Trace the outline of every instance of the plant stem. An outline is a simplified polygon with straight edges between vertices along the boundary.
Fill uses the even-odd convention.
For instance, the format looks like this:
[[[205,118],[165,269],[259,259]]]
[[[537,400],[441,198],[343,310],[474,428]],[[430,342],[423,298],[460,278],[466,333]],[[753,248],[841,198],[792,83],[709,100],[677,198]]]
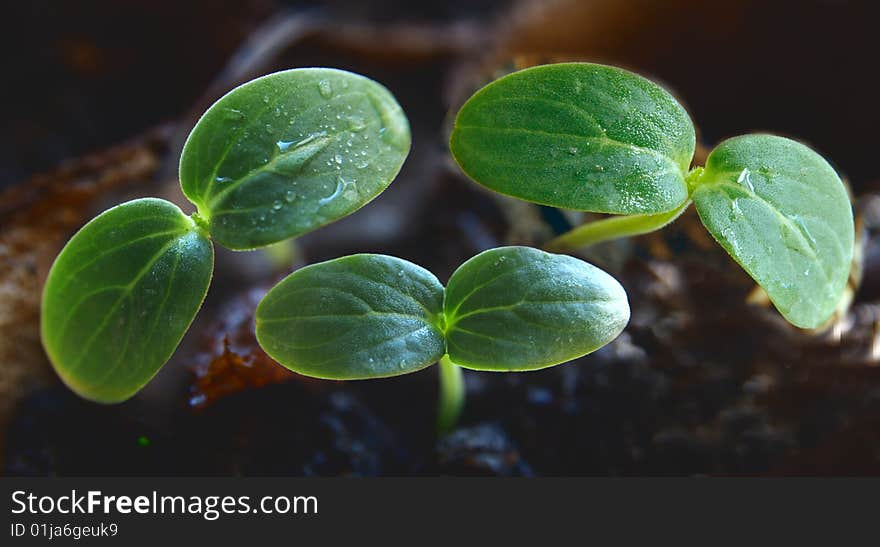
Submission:
[[[269,263],[270,267],[277,270],[288,270],[296,263],[303,260],[302,250],[298,241],[296,238],[281,241],[262,248],[263,253]]]
[[[649,215],[631,215],[611,217],[581,225],[553,239],[545,245],[545,249],[553,251],[572,251],[579,250],[594,244],[618,238],[639,235],[655,231],[662,228],[677,219],[687,208],[692,203],[688,200],[678,208],[668,212]]]
[[[451,430],[457,421],[463,408],[465,399],[465,390],[462,369],[456,365],[445,355],[438,364],[440,385],[437,421],[437,430],[439,435],[445,434]]]

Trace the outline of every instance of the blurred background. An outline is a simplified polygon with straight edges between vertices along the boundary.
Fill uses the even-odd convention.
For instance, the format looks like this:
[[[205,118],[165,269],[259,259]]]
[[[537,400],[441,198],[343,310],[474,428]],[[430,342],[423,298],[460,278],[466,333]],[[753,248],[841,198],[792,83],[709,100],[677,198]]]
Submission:
[[[184,474],[411,475],[880,474],[880,247],[880,167],[877,156],[877,9],[874,1],[500,0],[286,2],[258,0],[222,4],[206,1],[32,1],[4,5],[2,47],[4,122],[0,140],[0,465],[6,475]],[[253,338],[252,311],[263,292],[294,267],[355,252],[382,252],[413,260],[445,279],[460,262],[493,245],[540,243],[584,217],[492,196],[465,179],[447,156],[446,139],[452,114],[473,91],[507,71],[566,59],[623,65],[663,84],[686,105],[698,129],[698,159],[720,139],[747,132],[764,131],[795,137],[827,156],[852,189],[859,241],[846,307],[823,332],[807,333],[790,327],[754,292],[754,285],[688,214],[659,234],[596,247],[583,255],[620,278],[630,295],[634,319],[619,340],[592,355],[546,371],[507,375],[465,372],[469,399],[459,428],[439,439],[433,429],[436,369],[387,380],[345,383],[311,380],[287,372],[259,350]],[[401,175],[381,197],[354,215],[271,254],[219,252],[215,280],[204,309],[170,364],[132,401],[110,407],[83,402],[58,383],[39,344],[39,293],[49,265],[70,235],[93,215],[123,199],[155,194],[186,205],[177,188],[176,168],[182,143],[198,116],[218,97],[239,83],[277,69],[332,65],[382,81],[396,96],[412,122],[414,147]]]

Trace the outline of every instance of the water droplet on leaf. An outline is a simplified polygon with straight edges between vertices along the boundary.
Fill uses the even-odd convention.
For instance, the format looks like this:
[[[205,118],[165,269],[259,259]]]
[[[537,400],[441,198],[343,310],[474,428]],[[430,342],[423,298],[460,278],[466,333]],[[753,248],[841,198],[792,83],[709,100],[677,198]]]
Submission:
[[[246,114],[239,110],[235,109],[226,109],[226,118],[229,120],[234,122],[243,121],[246,119]]]
[[[326,99],[330,98],[333,94],[333,90],[331,85],[328,80],[321,80],[318,85],[320,95]]]
[[[359,116],[351,116],[348,120],[350,129],[355,132],[359,132],[365,130],[366,124],[363,118]]]
[[[754,193],[755,189],[750,178],[750,172],[748,168],[744,168],[740,174],[737,180],[738,183],[746,187],[749,191]]]

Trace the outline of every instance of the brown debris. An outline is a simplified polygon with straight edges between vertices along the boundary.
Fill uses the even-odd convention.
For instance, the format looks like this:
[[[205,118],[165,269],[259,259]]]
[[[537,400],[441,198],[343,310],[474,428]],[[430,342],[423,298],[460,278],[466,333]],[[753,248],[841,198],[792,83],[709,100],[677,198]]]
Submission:
[[[203,335],[204,351],[199,352],[192,370],[194,377],[190,390],[189,406],[201,410],[222,398],[239,392],[289,380],[296,375],[274,361],[258,346],[254,330],[254,311],[259,301],[266,292],[262,289],[254,289],[241,296],[232,298],[222,308],[217,321],[206,328]]]
[[[270,384],[288,381],[293,374],[275,362],[256,346],[247,352],[240,354],[230,350],[228,337],[223,337],[224,352],[210,360],[206,366],[196,367],[194,371],[195,377],[191,390],[189,405],[195,408],[204,408],[220,398],[246,390],[259,388]]]

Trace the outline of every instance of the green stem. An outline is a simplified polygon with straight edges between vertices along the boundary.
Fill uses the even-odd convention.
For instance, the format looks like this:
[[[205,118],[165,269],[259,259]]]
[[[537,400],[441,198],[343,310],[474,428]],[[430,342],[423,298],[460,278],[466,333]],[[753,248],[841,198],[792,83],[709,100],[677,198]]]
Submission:
[[[619,238],[645,234],[662,228],[677,219],[687,208],[691,203],[689,199],[679,207],[671,211],[652,215],[631,215],[611,217],[581,225],[557,237],[546,244],[545,249],[552,251],[575,251],[601,242]]]
[[[277,270],[289,270],[291,266],[302,259],[302,250],[297,239],[294,238],[285,240],[266,246],[262,248],[263,253],[269,263],[270,267]]]
[[[194,211],[190,217],[196,227],[202,235],[209,239],[210,239],[210,227],[208,221],[202,216],[198,213]]]
[[[463,379],[462,369],[456,365],[445,355],[438,364],[439,369],[440,389],[437,422],[437,432],[441,435],[450,431],[457,421],[463,408],[466,394]]]

